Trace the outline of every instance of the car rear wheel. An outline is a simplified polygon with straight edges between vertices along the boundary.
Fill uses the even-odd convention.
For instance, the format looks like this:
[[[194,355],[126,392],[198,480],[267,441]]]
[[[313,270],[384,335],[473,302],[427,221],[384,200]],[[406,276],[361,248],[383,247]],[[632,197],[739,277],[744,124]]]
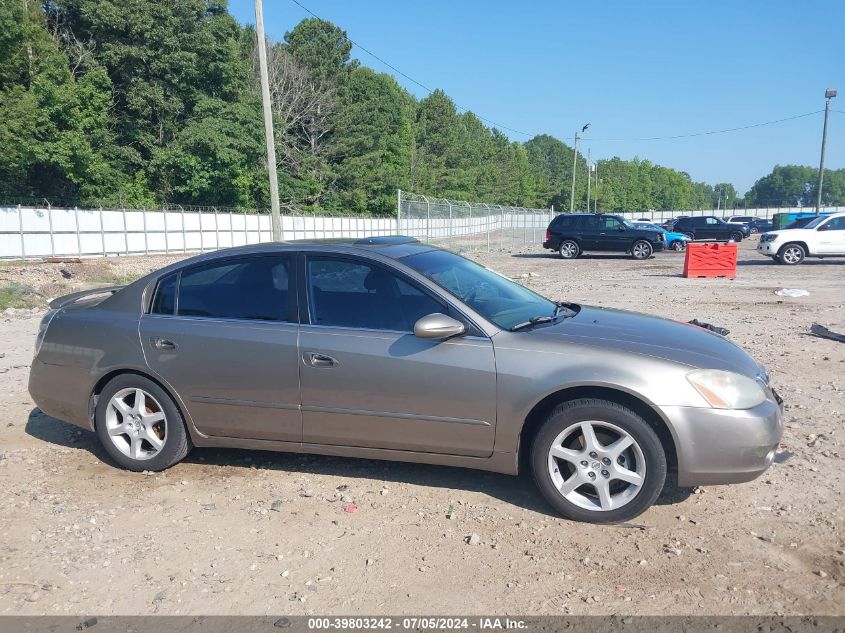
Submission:
[[[124,374],[113,379],[105,386],[98,399],[95,411],[95,426],[98,437],[109,455],[122,467],[134,471],[161,471],[182,460],[190,449],[190,443],[182,416],[169,394],[157,384],[147,378],[134,374]]]
[[[803,247],[799,244],[787,244],[781,248],[778,254],[778,259],[782,264],[791,265],[795,265],[799,264],[804,260],[806,253]]]
[[[580,254],[580,248],[577,242],[573,240],[563,240],[560,245],[558,251],[561,257],[565,259],[572,259],[577,258]]]
[[[653,247],[647,240],[637,240],[633,245],[631,249],[631,253],[634,259],[641,260],[649,259],[653,252]]]
[[[531,450],[531,462],[534,479],[542,495],[563,517],[572,520],[596,523],[611,523],[629,520],[639,515],[652,505],[662,491],[666,476],[667,464],[664,449],[654,430],[638,415],[626,407],[610,401],[585,398],[562,403],[553,410],[535,437]]]

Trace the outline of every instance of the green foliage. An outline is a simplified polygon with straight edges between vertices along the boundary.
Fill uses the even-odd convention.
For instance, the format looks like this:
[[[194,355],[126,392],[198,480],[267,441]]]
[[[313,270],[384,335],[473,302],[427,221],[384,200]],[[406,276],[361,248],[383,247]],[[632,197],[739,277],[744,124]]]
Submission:
[[[262,116],[256,71],[254,28],[239,26],[219,0],[0,0],[0,196],[43,198],[59,203],[87,202],[148,207],[167,202],[222,206],[267,207],[268,197]],[[329,22],[309,17],[269,47],[281,200],[305,210],[377,215],[394,214],[397,187],[437,196],[521,206],[569,208],[574,149],[547,134],[522,143],[513,141],[469,112],[461,112],[441,89],[418,101],[392,77],[361,66],[350,57],[353,47],[344,30]],[[738,199],[731,183],[694,183],[688,174],[640,160],[598,160],[597,173],[591,173],[590,196],[600,210],[633,211],[733,207]],[[811,167],[779,166],[755,183],[744,202],[748,205],[809,205],[815,202],[816,172]],[[845,204],[845,170],[827,171],[823,203]],[[575,209],[586,209],[588,173],[585,158],[579,153],[575,166]]]

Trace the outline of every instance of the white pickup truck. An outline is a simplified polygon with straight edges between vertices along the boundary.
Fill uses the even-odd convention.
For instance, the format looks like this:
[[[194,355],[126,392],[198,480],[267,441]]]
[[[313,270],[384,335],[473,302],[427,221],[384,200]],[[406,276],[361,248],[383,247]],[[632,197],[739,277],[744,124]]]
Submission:
[[[845,257],[845,213],[835,213],[817,217],[801,228],[776,230],[762,234],[757,247],[758,252],[770,257],[783,264],[794,265],[801,263],[806,257]]]

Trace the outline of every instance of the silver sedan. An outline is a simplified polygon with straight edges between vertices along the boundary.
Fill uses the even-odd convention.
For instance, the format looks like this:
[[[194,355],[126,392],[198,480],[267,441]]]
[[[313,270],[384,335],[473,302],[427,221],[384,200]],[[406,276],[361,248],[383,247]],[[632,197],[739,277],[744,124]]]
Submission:
[[[743,482],[755,478],[771,465],[782,431],[781,403],[763,367],[731,341],[704,328],[639,314],[552,301],[458,255],[405,237],[282,243],[221,250],[173,264],[124,287],[78,293],[54,300],[39,329],[28,389],[46,414],[96,432],[112,460],[128,470],[162,470],[182,460],[192,447],[222,446],[443,464],[514,474],[529,467],[543,496],[565,518],[602,523],[629,520],[652,505],[663,488],[668,469],[676,469],[679,486]]]

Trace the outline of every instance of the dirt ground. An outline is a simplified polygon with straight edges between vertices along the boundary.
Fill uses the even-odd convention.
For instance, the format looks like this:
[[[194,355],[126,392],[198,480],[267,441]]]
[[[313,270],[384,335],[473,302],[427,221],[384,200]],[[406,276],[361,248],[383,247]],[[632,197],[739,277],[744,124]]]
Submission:
[[[806,335],[815,321],[845,333],[845,260],[809,261],[798,267],[777,266],[753,252],[754,241],[742,243],[738,279],[682,279],[683,254],[663,253],[644,263],[617,256],[588,256],[568,263],[537,250],[475,255],[479,261],[553,298],[653,313],[682,321],[696,318],[729,328],[731,337],[765,363],[786,403],[786,429],[777,463],[763,477],[749,484],[689,490],[668,486],[658,504],[630,525],[599,527],[562,521],[551,513],[526,476],[516,478],[455,468],[235,450],[195,449],[184,462],[165,472],[146,475],[121,471],[108,462],[94,435],[40,414],[27,394],[27,376],[41,308],[0,312],[0,614],[461,614],[845,614],[845,447],[845,345]],[[3,264],[0,281],[23,284],[39,299],[143,273],[169,260],[162,257],[109,260],[77,264]],[[783,287],[808,289],[809,296],[793,300],[773,294]],[[344,512],[343,494],[355,499],[357,513]],[[481,537],[477,546],[464,542],[471,533]]]

